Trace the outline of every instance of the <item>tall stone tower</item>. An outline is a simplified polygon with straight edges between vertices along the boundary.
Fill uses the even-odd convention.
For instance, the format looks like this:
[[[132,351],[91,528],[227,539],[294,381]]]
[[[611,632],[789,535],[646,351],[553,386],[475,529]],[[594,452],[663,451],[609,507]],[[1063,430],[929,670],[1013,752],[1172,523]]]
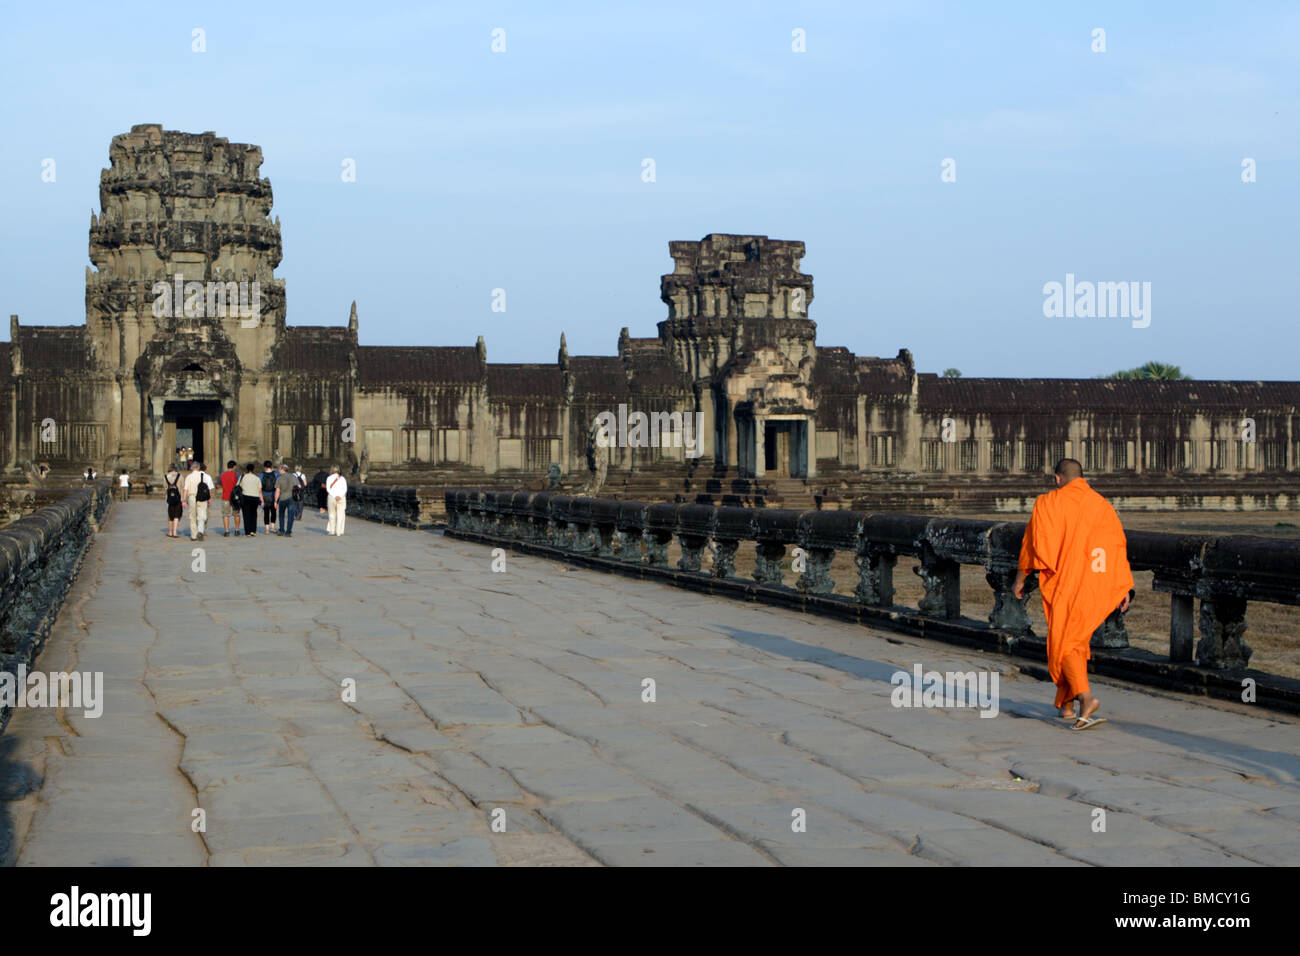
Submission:
[[[813,278],[799,270],[805,244],[750,235],[712,234],[699,241],[672,241],[669,245],[675,271],[661,277],[661,298],[669,308],[669,317],[658,325],[661,340],[675,363],[695,384],[697,406],[712,430],[713,465],[721,474],[734,467],[746,474],[763,475],[766,470],[805,478],[815,473],[815,400],[810,387],[816,356],[816,324],[806,317],[813,297]]]
[[[100,214],[91,216],[89,255],[97,271],[86,270],[87,337],[93,370],[114,378],[108,442],[123,458],[158,473],[174,451],[171,443],[180,432],[212,461],[230,456],[236,451],[239,414],[264,416],[255,385],[286,325],[284,285],[273,274],[281,259],[280,225],[268,219],[273,198],[269,181],[258,176],[263,156],[259,147],[233,143],[212,133],[185,134],[147,123],[112,139],[109,167],[101,173]]]

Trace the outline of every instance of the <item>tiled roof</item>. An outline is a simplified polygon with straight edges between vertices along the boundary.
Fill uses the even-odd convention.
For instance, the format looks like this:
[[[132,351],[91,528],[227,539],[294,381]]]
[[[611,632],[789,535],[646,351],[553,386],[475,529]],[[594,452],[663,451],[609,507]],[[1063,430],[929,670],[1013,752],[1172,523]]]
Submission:
[[[506,364],[488,363],[487,368],[488,401],[506,401],[524,398],[537,398],[556,402],[560,401],[563,393],[562,373],[557,365],[527,364]]]
[[[285,328],[284,333],[273,354],[270,366],[272,370],[286,372],[307,372],[325,374],[346,373],[349,369],[350,334],[348,329],[337,327],[319,327],[291,326]]]
[[[62,327],[19,326],[19,334],[24,370],[47,370],[61,372],[75,372],[89,370],[89,362],[85,333],[85,325]]]
[[[357,349],[358,376],[361,387],[408,383],[418,383],[434,385],[471,384],[482,380],[483,364],[475,347],[416,347],[362,346]]]
[[[1176,409],[1211,408],[1236,409],[1300,407],[1300,382],[1222,381],[1179,381],[1086,379],[941,378],[933,374],[923,374],[918,378],[919,406],[921,410],[958,410],[978,412],[988,410],[1058,410],[1063,406],[1124,412],[1167,412]]]

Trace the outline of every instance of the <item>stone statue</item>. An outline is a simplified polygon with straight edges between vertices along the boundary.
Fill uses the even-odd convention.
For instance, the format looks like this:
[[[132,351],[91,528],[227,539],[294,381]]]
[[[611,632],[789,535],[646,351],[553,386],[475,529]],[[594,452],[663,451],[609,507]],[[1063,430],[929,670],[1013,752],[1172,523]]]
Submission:
[[[549,467],[547,475],[548,483],[548,489],[553,490],[558,489],[561,475],[561,471],[558,463],[552,462]]]
[[[278,470],[284,460],[281,452],[278,448],[274,450],[272,459],[275,467]]]
[[[362,450],[358,471],[358,479],[361,484],[365,483],[368,470],[369,459],[368,450],[368,446],[364,446]]]

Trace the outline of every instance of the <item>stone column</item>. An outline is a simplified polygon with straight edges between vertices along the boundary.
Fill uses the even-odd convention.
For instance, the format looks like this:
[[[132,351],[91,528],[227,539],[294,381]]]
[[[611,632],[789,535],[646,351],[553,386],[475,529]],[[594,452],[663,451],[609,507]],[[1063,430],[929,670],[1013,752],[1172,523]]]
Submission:
[[[152,472],[155,477],[164,475],[167,462],[164,459],[165,445],[163,441],[164,427],[164,410],[165,400],[159,397],[151,398],[150,405],[152,411],[150,425],[150,439],[151,443],[150,456],[152,463]]]
[[[1253,650],[1244,642],[1246,599],[1227,596],[1202,597],[1200,608],[1199,626],[1202,637],[1197,647],[1197,658],[1200,666],[1217,669],[1241,669],[1248,665]]]
[[[765,475],[765,461],[766,457],[765,446],[765,431],[766,417],[755,415],[753,419],[754,477],[759,479]]]
[[[805,478],[810,479],[815,478],[817,474],[816,459],[816,424],[814,416],[808,416],[806,420],[806,427],[804,431],[804,441],[806,458],[805,471]]]

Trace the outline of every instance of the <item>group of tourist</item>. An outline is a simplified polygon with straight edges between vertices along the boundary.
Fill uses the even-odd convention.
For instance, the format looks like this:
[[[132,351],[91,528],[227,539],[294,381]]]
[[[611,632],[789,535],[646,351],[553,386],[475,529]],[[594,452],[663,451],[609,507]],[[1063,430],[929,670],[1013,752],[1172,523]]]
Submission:
[[[308,480],[300,470],[286,463],[277,467],[267,459],[259,474],[254,463],[245,464],[242,476],[235,461],[227,461],[226,470],[215,479],[205,471],[202,462],[190,460],[184,474],[179,463],[170,465],[164,479],[169,537],[178,538],[179,524],[185,510],[189,509],[190,536],[193,541],[204,541],[209,517],[209,505],[219,491],[223,536],[230,536],[232,520],[236,537],[243,531],[245,537],[256,537],[259,507],[262,513],[263,533],[292,537],[294,523],[301,518],[309,487]],[[327,473],[322,470],[313,480],[319,514],[328,518],[327,535],[343,536],[346,515],[347,481],[336,464]]]

